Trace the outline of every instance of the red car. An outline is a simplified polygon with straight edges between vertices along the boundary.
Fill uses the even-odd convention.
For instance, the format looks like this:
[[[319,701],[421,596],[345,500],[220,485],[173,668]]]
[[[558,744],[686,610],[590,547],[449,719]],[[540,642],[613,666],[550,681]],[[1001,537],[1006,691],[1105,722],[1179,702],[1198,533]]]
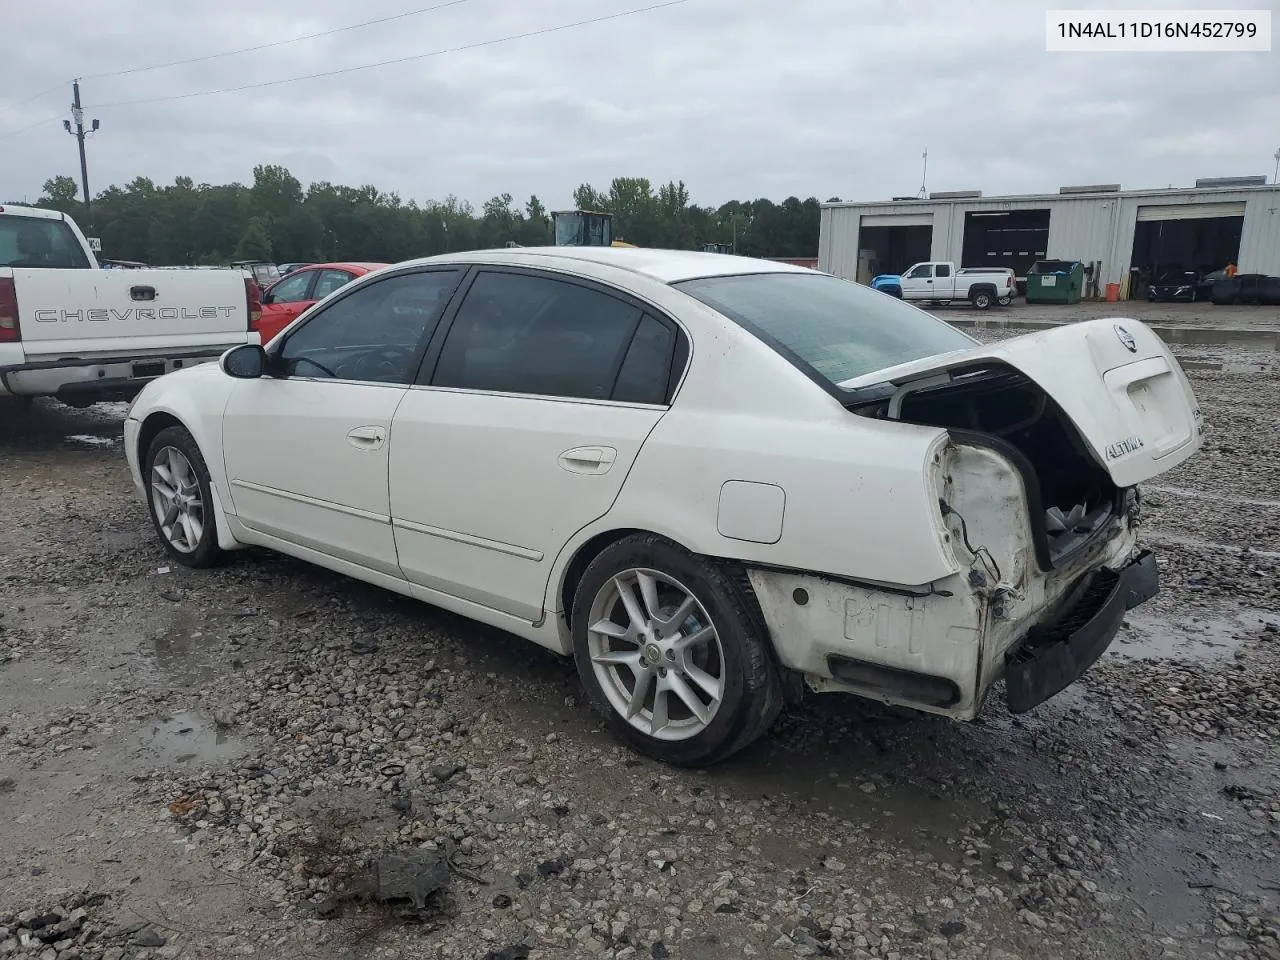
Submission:
[[[384,263],[356,262],[312,264],[287,274],[267,288],[262,297],[262,314],[258,325],[262,344],[266,344],[310,306],[358,277],[389,265]]]

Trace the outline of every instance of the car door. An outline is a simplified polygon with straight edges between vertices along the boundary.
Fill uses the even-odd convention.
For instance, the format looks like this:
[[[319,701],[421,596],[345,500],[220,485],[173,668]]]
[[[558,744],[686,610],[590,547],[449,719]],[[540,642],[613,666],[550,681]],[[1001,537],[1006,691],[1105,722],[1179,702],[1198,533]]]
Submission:
[[[902,294],[904,299],[932,299],[933,275],[933,265],[929,263],[916,264],[904,274],[901,279]]]
[[[952,275],[951,264],[940,263],[934,265],[934,281],[930,293],[940,299],[952,299],[955,295],[956,280]]]
[[[240,523],[252,532],[402,580],[390,525],[387,483],[388,443],[393,414],[405,395],[428,339],[463,271],[456,268],[395,274],[357,287],[317,311],[272,347],[270,363],[275,375],[237,383],[223,416],[223,451],[230,498]]]
[[[298,270],[284,277],[272,285],[264,294],[262,300],[262,314],[258,327],[263,345],[267,343],[286,327],[314,302],[311,291],[320,270]]]
[[[390,461],[391,514],[401,568],[422,599],[453,596],[531,623],[540,620],[551,564],[574,533],[609,511],[643,442],[664,413],[688,346],[677,326],[614,289],[535,271],[478,267],[454,316],[439,332],[417,379],[398,409],[392,425]]]

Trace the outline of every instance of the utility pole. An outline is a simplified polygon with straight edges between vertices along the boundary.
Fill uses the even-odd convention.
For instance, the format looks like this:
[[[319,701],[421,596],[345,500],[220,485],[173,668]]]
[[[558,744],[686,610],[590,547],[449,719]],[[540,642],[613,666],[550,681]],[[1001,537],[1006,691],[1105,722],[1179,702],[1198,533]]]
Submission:
[[[87,162],[85,146],[86,132],[84,126],[83,110],[81,105],[79,83],[77,79],[73,83],[73,102],[71,107],[75,130],[72,129],[72,120],[63,120],[64,129],[70,134],[76,137],[78,142],[83,198],[87,216],[90,206],[90,194],[87,171]],[[97,132],[99,128],[99,123],[98,119],[92,119],[89,134]]]
[[[922,178],[922,182],[918,192],[918,199],[927,199],[927,191],[926,187],[927,177],[927,147],[923,153],[922,157],[923,161]]]

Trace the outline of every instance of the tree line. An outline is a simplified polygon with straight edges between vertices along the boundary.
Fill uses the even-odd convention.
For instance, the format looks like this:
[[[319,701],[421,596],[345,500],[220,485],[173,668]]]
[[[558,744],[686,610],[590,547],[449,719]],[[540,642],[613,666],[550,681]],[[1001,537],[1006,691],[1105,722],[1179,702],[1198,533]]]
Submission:
[[[111,186],[94,196],[87,215],[74,178],[58,175],[46,181],[37,205],[66,212],[102,243],[101,257],[160,265],[224,264],[238,259],[269,259],[278,262],[372,261],[390,262],[447,252],[504,246],[511,241],[526,246],[554,243],[549,211],[535,195],[521,206],[506,192],[485,202],[480,210],[455,197],[421,203],[370,186],[352,187],[317,181],[306,188],[282,165],[256,165],[252,185],[199,183],[182,176],[166,187],[140,176],[124,186]],[[716,208],[694,205],[683,181],[656,186],[643,177],[615,178],[605,192],[583,183],[573,194],[574,207],[613,213],[615,238],[644,247],[699,249],[706,243],[735,244],[738,254],[765,257],[817,257],[820,201],[790,197],[778,204],[766,199],[731,201]]]

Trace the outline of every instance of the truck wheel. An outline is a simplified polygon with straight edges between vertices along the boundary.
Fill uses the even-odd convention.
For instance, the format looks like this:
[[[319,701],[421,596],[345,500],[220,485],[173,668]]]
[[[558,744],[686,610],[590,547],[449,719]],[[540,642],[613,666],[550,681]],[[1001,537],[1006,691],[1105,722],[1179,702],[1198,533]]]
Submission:
[[[974,308],[981,310],[986,310],[990,308],[994,299],[991,294],[985,291],[978,291],[971,295],[971,303]]]
[[[1006,307],[1010,305],[1012,301],[1012,296],[1003,296],[998,299],[998,304],[1003,307]]]
[[[690,554],[663,537],[637,533],[609,546],[588,566],[577,588],[571,611],[574,653],[580,679],[594,704],[617,735],[641,753],[677,766],[709,766],[750,744],[767,730],[783,706],[783,691],[766,628],[748,584],[716,562]]]
[[[171,426],[159,432],[151,443],[143,461],[142,474],[146,485],[148,509],[155,528],[167,553],[180,564],[194,568],[206,568],[218,564],[225,557],[218,545],[210,481],[206,463],[196,442],[189,432],[181,426]]]

